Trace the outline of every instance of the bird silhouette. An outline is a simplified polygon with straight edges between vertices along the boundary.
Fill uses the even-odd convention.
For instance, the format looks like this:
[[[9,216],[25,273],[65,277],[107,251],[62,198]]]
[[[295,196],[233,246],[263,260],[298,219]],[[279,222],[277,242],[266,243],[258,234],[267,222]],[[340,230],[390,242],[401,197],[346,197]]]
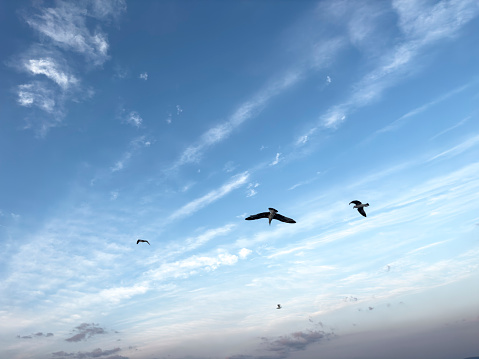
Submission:
[[[145,242],[149,244],[150,246],[150,243],[146,240],[144,240],[138,239],[137,242],[138,245],[140,242]]]
[[[354,200],[349,203],[349,206],[352,203],[356,205],[352,208],[357,208],[359,213],[365,217],[366,217],[366,214],[364,210],[364,207],[368,207],[369,205],[368,203],[364,204],[363,204],[359,201],[358,200]]]
[[[275,309],[280,309],[283,307],[279,304],[277,304],[277,308]]]
[[[245,220],[254,220],[264,218],[268,218],[270,226],[272,219],[274,219],[287,223],[296,223],[296,221],[292,219],[279,214],[277,210],[273,208],[269,208],[269,212],[264,212],[253,215],[248,216],[250,217],[245,218]]]

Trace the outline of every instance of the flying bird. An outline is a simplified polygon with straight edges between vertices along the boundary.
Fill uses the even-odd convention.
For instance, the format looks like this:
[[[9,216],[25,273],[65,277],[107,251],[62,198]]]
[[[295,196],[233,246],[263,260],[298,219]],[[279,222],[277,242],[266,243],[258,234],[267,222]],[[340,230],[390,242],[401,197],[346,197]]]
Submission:
[[[364,210],[364,207],[368,207],[369,205],[368,203],[364,204],[363,204],[359,201],[358,200],[354,200],[349,203],[349,206],[352,203],[356,205],[352,208],[357,208],[359,213],[365,217],[366,217],[366,214]]]
[[[269,208],[269,212],[264,212],[249,216],[249,217],[245,218],[245,220],[254,220],[264,218],[268,218],[269,220],[269,226],[271,223],[272,219],[276,219],[283,222],[288,223],[297,223],[293,219],[280,215],[277,210],[273,208]]]
[[[280,309],[283,307],[279,304],[277,304],[277,308],[275,309]]]
[[[146,240],[144,240],[138,239],[137,242],[138,245],[140,242],[145,242],[149,244],[150,246],[150,243]]]

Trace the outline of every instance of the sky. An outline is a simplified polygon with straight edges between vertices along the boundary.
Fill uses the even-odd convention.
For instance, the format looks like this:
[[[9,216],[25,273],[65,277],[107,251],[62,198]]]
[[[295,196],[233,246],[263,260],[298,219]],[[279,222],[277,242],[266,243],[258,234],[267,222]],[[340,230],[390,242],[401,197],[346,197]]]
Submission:
[[[479,3],[475,0],[410,0],[230,1],[22,0],[0,2],[0,352],[1,358],[202,359],[352,359],[416,358],[450,359],[479,357],[479,52]],[[297,222],[293,224],[272,220],[245,221],[246,216],[267,211],[270,206]],[[350,203],[354,199],[369,204],[364,218]]]

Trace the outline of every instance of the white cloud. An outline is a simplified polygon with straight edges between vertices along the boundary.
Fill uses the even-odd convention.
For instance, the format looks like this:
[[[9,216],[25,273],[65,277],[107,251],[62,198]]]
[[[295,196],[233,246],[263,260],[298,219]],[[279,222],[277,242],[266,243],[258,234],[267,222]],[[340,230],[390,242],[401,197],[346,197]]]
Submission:
[[[461,126],[468,121],[468,120],[472,118],[469,116],[460,121],[456,124],[446,129],[431,137],[429,140],[432,140],[458,127]]]
[[[127,7],[124,0],[94,0],[90,2],[91,8],[88,9],[88,13],[89,15],[101,20],[107,20],[111,18],[114,19],[118,18],[122,13],[126,11]]]
[[[393,1],[393,8],[398,12],[400,19],[400,27],[406,35],[405,39],[396,46],[392,51],[387,53],[380,58],[378,66],[372,71],[367,74],[354,86],[354,90],[349,99],[342,104],[334,106],[324,115],[320,117],[320,122],[327,127],[334,127],[341,122],[353,111],[378,99],[383,92],[412,73],[412,64],[418,54],[428,46],[442,39],[455,37],[461,27],[478,15],[479,11],[479,3],[473,0],[455,1],[441,1],[434,5],[423,2],[412,2],[408,0]]]
[[[188,238],[186,241],[186,245],[184,250],[192,250],[197,248],[205,244],[218,236],[222,236],[227,234],[231,232],[236,226],[235,224],[228,224],[221,227],[208,230],[200,235],[192,238]]]
[[[289,190],[293,190],[297,188],[298,187],[314,182],[316,179],[317,181],[317,177],[314,177],[307,180],[301,181],[295,184],[288,189]],[[317,174],[319,174],[318,172]]]
[[[128,153],[129,154],[125,155],[123,159],[116,162],[114,166],[111,167],[111,171],[114,172],[116,172],[122,170],[124,167],[124,162],[130,158],[132,154]]]
[[[131,111],[126,115],[125,120],[126,122],[134,126],[139,127],[142,125],[143,120],[139,113],[135,111]]]
[[[170,220],[174,220],[179,218],[185,216],[189,215],[197,211],[211,203],[223,197],[235,189],[236,189],[245,184],[249,177],[249,173],[247,172],[242,173],[242,174],[232,177],[232,180],[222,186],[218,189],[213,190],[204,196],[190,202],[174,212],[169,218]]]
[[[20,215],[18,214],[12,213],[10,214],[13,220],[18,220],[20,219]]]
[[[113,303],[118,303],[125,299],[129,299],[133,296],[146,293],[150,288],[145,284],[141,285],[137,285],[129,287],[118,287],[107,289],[102,290],[94,296],[97,300],[102,302],[107,301]]]
[[[399,28],[410,38],[419,40],[425,43],[436,41],[443,38],[454,36],[459,29],[465,24],[477,16],[479,9],[479,4],[474,0],[439,1],[434,4],[418,1],[415,2],[407,0],[394,0],[392,4],[399,16]]]
[[[148,73],[146,72],[142,73],[139,75],[139,78],[145,80],[145,82],[148,78]]]
[[[186,278],[192,275],[197,274],[199,270],[206,271],[214,271],[219,267],[225,265],[235,265],[238,261],[238,256],[229,253],[224,251],[218,251],[219,253],[215,256],[208,256],[194,255],[186,259],[170,263],[162,264],[159,269],[151,270],[147,273],[153,280],[164,280],[172,277],[175,278]]]
[[[408,119],[426,111],[430,108],[446,100],[455,95],[460,93],[469,87],[469,84],[467,84],[454,89],[445,94],[438,97],[438,98],[410,111],[388,125],[381,129],[377,131],[374,135],[379,134],[386,132],[392,131],[398,128]]]
[[[281,160],[280,155],[281,157],[281,153],[277,153],[274,161],[270,163],[270,166],[274,166],[278,164]]]
[[[107,53],[109,47],[106,34],[104,34],[98,26],[93,32],[88,29],[87,22],[88,8],[83,7],[77,3],[58,2],[56,7],[42,9],[39,14],[27,16],[26,21],[30,26],[52,41],[54,45],[83,54],[88,61],[95,65],[102,65],[109,57]],[[116,16],[125,10],[124,1],[115,1],[116,7],[111,6],[111,3],[104,1],[95,1],[92,9],[90,9],[90,14],[99,19],[103,20],[109,17]]]
[[[24,63],[24,67],[33,74],[37,75],[42,74],[46,76],[52,80],[59,85],[62,89],[66,90],[72,85],[78,84],[78,79],[73,76],[68,74],[60,69],[59,66],[53,58],[48,57],[46,58],[34,59],[30,59]]]
[[[479,135],[478,135],[471,137],[461,143],[461,144],[457,145],[430,158],[428,161],[433,161],[438,159],[442,157],[450,157],[455,156],[467,150],[472,147],[477,145],[479,142]]]
[[[34,75],[43,75],[57,84],[62,89],[53,88],[44,82],[35,82],[18,86],[18,102],[21,106],[36,107],[46,112],[48,116],[40,116],[36,113],[25,118],[27,125],[23,128],[34,128],[43,137],[49,129],[60,124],[64,117],[64,106],[66,101],[72,98],[72,89],[78,94],[80,80],[73,74],[62,52],[56,49],[70,50],[83,54],[87,61],[88,65],[102,65],[108,58],[108,47],[107,36],[102,31],[99,22],[94,20],[107,20],[116,19],[126,8],[125,2],[121,0],[92,0],[83,2],[73,2],[59,1],[55,2],[56,7],[42,7],[44,3],[38,3],[34,12],[26,9],[24,19],[32,28],[41,34],[41,44],[33,44],[24,55],[14,61],[10,61],[11,66]],[[83,91],[82,97],[90,97],[93,92],[90,88]],[[90,31],[89,26],[95,27],[95,31]]]
[[[116,200],[118,198],[119,192],[117,191],[111,191],[110,194],[110,199],[112,200]]]
[[[308,135],[305,135],[301,136],[299,139],[298,137],[297,144],[305,144],[308,140]]]
[[[345,113],[340,107],[336,107],[336,108],[331,109],[326,115],[322,116],[322,121],[325,127],[333,128],[335,127],[346,119],[346,117]]]
[[[329,85],[332,81],[330,76],[326,76],[326,81]]]
[[[54,99],[54,92],[47,87],[38,82],[32,82],[34,83],[19,85],[17,94],[18,96],[18,103],[23,106],[29,107],[33,105],[39,108],[48,113],[53,114],[55,111],[55,107],[56,103]]]
[[[252,197],[256,195],[257,194],[257,190],[255,189],[261,184],[257,183],[249,183],[247,187],[247,189],[246,193],[247,197]]]
[[[296,71],[291,71],[283,76],[277,81],[262,90],[250,100],[244,103],[232,114],[228,120],[214,127],[203,133],[197,143],[185,149],[182,155],[173,167],[175,168],[184,164],[197,162],[200,158],[204,150],[213,145],[224,140],[239,126],[245,121],[255,116],[260,113],[269,100],[296,83],[300,78],[300,74]]]
[[[243,259],[248,258],[246,257],[252,253],[252,250],[246,248],[242,248],[239,252],[239,258],[241,259]]]
[[[139,136],[130,141],[128,145],[129,149],[122,155],[121,159],[116,162],[112,167],[110,167],[111,172],[116,172],[122,170],[135,153],[136,154],[142,147],[151,147],[151,142],[147,140],[145,136]]]
[[[180,105],[176,105],[177,113],[177,115],[180,115],[183,111],[183,110]]]
[[[224,166],[223,170],[228,173],[233,172],[238,166],[233,163],[235,162],[231,161],[228,161]]]

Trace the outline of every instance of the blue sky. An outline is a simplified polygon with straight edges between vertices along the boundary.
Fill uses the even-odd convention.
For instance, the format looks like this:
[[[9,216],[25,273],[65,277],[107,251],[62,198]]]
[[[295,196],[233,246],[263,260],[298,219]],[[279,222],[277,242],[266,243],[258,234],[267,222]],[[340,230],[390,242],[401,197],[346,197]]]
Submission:
[[[272,359],[295,358],[465,358],[479,355],[479,121],[479,4],[476,0],[424,1],[156,1],[86,0],[82,1],[5,1],[0,3],[0,38],[2,49],[0,72],[0,252],[0,354],[10,358],[189,358]],[[269,206],[296,220],[297,224],[243,220],[246,216],[267,210]],[[366,219],[348,204],[354,199],[369,203]],[[135,244],[138,238],[146,239],[152,244]]]

